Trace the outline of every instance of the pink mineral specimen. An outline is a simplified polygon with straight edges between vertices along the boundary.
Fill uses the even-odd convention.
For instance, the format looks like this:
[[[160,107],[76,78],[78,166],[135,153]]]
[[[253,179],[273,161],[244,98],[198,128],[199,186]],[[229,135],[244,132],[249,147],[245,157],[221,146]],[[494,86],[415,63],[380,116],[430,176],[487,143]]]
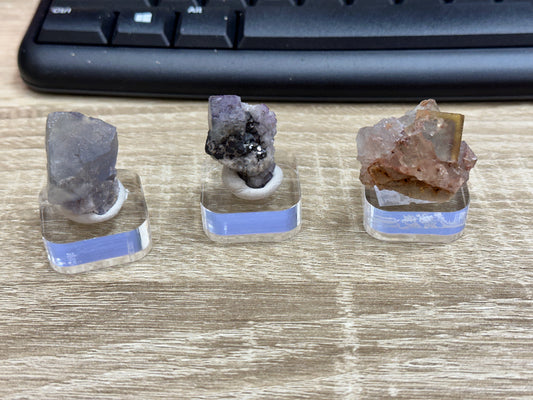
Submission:
[[[358,159],[361,163],[360,181],[367,186],[376,186],[380,189],[392,190],[416,199],[440,202],[449,200],[468,179],[470,169],[474,168],[477,158],[466,142],[461,141],[463,120],[463,115],[440,112],[436,102],[431,99],[422,101],[415,109],[398,118],[388,118],[382,120],[372,127],[360,128],[357,137]]]

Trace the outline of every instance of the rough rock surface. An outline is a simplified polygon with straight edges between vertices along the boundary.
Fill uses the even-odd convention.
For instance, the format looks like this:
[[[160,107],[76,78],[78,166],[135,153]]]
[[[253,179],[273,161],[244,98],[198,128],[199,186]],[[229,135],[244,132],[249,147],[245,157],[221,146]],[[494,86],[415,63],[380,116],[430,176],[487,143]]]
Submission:
[[[48,181],[48,202],[61,206],[75,214],[105,214],[116,202],[119,190],[115,167],[118,149],[118,142],[116,128],[98,119],[88,117],[76,112],[55,112],[48,115],[46,127],[46,142]]]
[[[358,159],[361,163],[360,181],[367,186],[376,186],[380,189],[394,190],[412,198],[433,201],[448,201],[468,179],[470,169],[474,167],[477,158],[465,141],[461,141],[462,125],[462,115],[441,113],[434,100],[426,100],[400,118],[388,118],[380,121],[372,127],[360,128],[357,137]]]
[[[209,130],[205,148],[206,153],[210,155],[227,167],[237,172],[250,188],[263,188],[271,179],[275,167],[274,154],[274,137],[276,133],[276,125],[277,121],[274,113],[263,104],[253,106],[241,102],[240,97],[232,95],[224,95],[209,97]]]

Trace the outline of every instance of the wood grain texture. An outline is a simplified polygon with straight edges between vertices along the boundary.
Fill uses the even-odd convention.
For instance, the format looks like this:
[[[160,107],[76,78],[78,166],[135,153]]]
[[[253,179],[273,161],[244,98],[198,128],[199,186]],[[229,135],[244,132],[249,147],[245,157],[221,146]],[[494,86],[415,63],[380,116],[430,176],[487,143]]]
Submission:
[[[16,65],[17,48],[37,0],[26,1],[4,0],[0,3],[0,43],[3,56],[0,60],[0,282],[0,397],[11,399],[193,398],[198,399],[428,399],[457,398],[474,399],[533,398],[533,143],[533,103],[443,103],[443,110],[466,114],[465,137],[480,159],[471,176],[471,207],[465,236],[448,245],[393,244],[377,241],[364,233],[354,134],[359,128],[391,115],[400,115],[414,104],[319,104],[269,103],[279,119],[278,149],[292,152],[298,157],[303,199],[302,231],[287,243],[222,245],[208,241],[202,230],[199,203],[199,184],[207,126],[206,102],[45,95],[29,91],[20,80]],[[119,128],[119,167],[135,170],[142,177],[151,218],[154,248],[147,257],[131,265],[67,277],[50,270],[40,235],[37,195],[45,180],[44,125],[48,112],[73,109],[105,120]]]

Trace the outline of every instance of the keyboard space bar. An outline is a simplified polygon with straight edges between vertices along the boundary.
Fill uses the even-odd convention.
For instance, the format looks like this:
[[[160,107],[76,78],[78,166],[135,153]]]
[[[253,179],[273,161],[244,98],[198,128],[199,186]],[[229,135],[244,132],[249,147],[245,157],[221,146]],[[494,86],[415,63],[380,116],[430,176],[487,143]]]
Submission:
[[[238,47],[244,49],[316,50],[399,49],[500,47],[515,46],[533,46],[533,4],[524,2],[463,4],[411,5],[386,5],[377,7],[337,6],[331,2],[330,8],[257,6],[245,10],[238,43]]]

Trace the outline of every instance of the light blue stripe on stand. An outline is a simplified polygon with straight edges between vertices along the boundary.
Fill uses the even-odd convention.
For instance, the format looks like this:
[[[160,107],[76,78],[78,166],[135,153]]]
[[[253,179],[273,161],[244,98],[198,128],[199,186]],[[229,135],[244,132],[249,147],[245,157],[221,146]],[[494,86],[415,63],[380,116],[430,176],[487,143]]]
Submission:
[[[462,231],[465,226],[468,211],[468,207],[452,212],[413,212],[391,211],[383,211],[368,204],[370,216],[367,220],[370,224],[370,227],[376,231],[388,234],[418,234],[441,235],[453,235]]]
[[[279,233],[291,231],[299,225],[300,213],[300,204],[298,203],[287,210],[234,213],[216,213],[209,210],[202,206],[202,211],[204,219],[204,225],[209,232],[218,235],[238,235]]]
[[[114,258],[136,253],[146,247],[146,240],[143,240],[141,228],[126,232],[69,243],[54,243],[43,239],[48,250],[48,255],[51,262],[59,267],[70,267],[82,264],[94,262],[106,259]]]

